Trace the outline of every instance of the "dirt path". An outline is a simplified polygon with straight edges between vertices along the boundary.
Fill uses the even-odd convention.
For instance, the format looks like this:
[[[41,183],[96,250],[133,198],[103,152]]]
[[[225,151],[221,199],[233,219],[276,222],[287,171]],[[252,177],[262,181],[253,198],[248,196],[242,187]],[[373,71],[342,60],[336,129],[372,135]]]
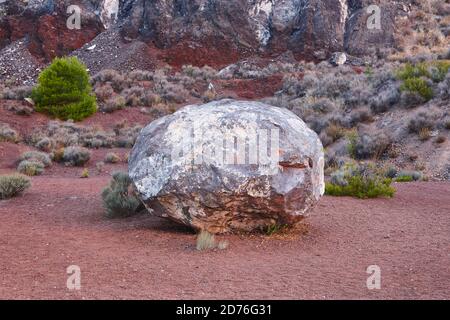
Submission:
[[[414,183],[397,185],[399,191],[394,199],[358,200],[354,199],[325,197],[308,220],[307,233],[290,240],[269,238],[265,236],[223,236],[231,243],[228,251],[198,252],[194,249],[195,236],[187,230],[160,219],[147,216],[112,221],[104,219],[99,193],[107,183],[109,177],[96,177],[88,179],[38,177],[33,179],[33,187],[22,197],[0,202],[0,298],[113,299],[135,298],[140,299],[234,299],[238,298],[265,299],[344,299],[377,298],[400,299],[450,298],[450,263],[449,250],[450,228],[450,183]],[[380,290],[368,290],[366,286],[366,268],[370,265],[380,265],[382,278]],[[69,291],[66,286],[68,265],[78,265],[81,269],[81,291]]]

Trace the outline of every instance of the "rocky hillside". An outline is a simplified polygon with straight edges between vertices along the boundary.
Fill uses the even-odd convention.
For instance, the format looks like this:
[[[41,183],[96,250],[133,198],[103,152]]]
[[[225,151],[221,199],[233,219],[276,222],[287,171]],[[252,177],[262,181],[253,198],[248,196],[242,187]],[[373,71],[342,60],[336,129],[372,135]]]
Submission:
[[[17,41],[24,41],[28,51],[40,61],[47,62],[56,56],[66,55],[88,43],[109,28],[115,30],[121,37],[114,37],[114,44],[120,45],[137,41],[162,52],[162,60],[173,65],[189,64],[223,66],[253,55],[266,56],[278,55],[289,50],[299,60],[323,60],[328,58],[333,51],[344,51],[353,55],[370,55],[395,46],[395,28],[398,21],[404,19],[419,1],[349,0],[159,0],[152,1],[138,0],[19,0],[0,3],[0,50],[13,44]],[[81,29],[70,29],[65,25],[72,12],[67,12],[70,5],[77,5],[81,10]],[[373,13],[366,8],[374,4],[379,5],[381,17],[381,29],[367,29],[367,20]]]

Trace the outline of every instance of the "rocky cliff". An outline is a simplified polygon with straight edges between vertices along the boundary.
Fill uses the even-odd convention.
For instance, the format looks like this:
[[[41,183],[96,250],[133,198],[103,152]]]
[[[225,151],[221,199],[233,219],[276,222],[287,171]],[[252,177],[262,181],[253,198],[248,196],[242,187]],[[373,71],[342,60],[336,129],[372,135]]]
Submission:
[[[48,61],[55,56],[67,54],[90,41],[107,28],[116,28],[126,42],[138,40],[165,51],[168,63],[177,64],[187,63],[221,65],[234,62],[240,58],[256,54],[269,56],[290,50],[297,59],[319,60],[328,58],[332,51],[346,51],[351,54],[363,55],[373,52],[376,48],[391,47],[394,41],[393,32],[396,17],[407,11],[408,7],[393,1],[338,0],[133,0],[26,0],[6,1],[0,5],[0,49],[23,37],[28,38],[28,48],[31,53]],[[81,8],[82,24],[80,30],[67,29],[66,22],[70,15],[66,8],[71,5],[77,5]],[[374,13],[366,11],[369,4],[376,4],[380,6],[381,29],[367,29],[367,18]]]

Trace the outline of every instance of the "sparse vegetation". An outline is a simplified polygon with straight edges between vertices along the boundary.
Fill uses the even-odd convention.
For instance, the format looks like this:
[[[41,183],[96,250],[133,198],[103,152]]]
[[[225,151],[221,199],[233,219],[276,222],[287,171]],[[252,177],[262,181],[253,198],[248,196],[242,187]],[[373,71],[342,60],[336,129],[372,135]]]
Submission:
[[[222,241],[218,243],[216,243],[215,236],[207,231],[206,230],[202,230],[197,236],[196,245],[197,250],[201,251],[206,250],[214,249],[218,248],[219,250],[223,250],[227,248],[228,246],[228,242],[226,241]]]
[[[108,187],[103,190],[102,195],[103,202],[107,218],[115,218],[128,217],[136,214],[140,206],[140,202],[135,193],[132,182],[127,173],[119,172],[113,173],[112,179]]]
[[[44,166],[42,162],[34,160],[24,160],[19,163],[19,164],[17,168],[18,172],[30,176],[34,176],[42,174],[44,171]]]
[[[95,98],[91,94],[92,89],[89,83],[89,76],[86,70],[86,66],[74,57],[69,58],[55,58],[51,65],[44,70],[39,76],[38,81],[38,85],[33,89],[32,98],[36,105],[36,110],[38,111],[63,120],[71,119],[75,121],[79,121],[91,115],[96,112],[96,103]]]
[[[397,175],[395,181],[399,182],[418,181],[422,180],[423,179],[423,175],[421,172],[417,171],[407,171],[403,170],[405,171],[400,171]]]
[[[66,148],[65,149],[64,147],[61,161],[65,163],[66,165],[75,166],[82,166],[86,164],[90,159],[91,155],[91,152],[87,149],[82,147],[76,146],[71,146]]]
[[[86,168],[84,168],[81,173],[80,178],[89,178],[89,170]]]
[[[337,172],[333,175],[331,181],[326,183],[326,194],[334,196],[351,196],[363,199],[367,198],[386,197],[392,197],[396,190],[391,186],[392,180],[380,174],[367,166],[355,166],[349,165]]]
[[[28,160],[40,162],[46,167],[48,167],[50,166],[52,162],[50,157],[47,153],[35,151],[29,151],[24,153],[23,153],[20,158],[21,161]]]
[[[6,123],[0,123],[0,142],[6,141],[7,142],[11,142],[15,143],[19,141],[20,139],[19,134]]]
[[[13,174],[11,175],[0,175],[0,200],[11,198],[23,192],[31,186],[30,179],[25,176],[17,174]]]
[[[107,153],[105,157],[105,163],[109,163],[114,164],[120,162],[121,160],[120,156],[115,153],[111,152],[109,153]]]

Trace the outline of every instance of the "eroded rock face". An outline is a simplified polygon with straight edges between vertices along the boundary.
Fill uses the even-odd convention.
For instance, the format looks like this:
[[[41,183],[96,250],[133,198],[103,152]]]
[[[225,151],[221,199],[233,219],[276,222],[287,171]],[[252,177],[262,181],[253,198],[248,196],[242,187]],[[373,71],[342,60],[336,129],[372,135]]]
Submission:
[[[300,119],[290,111],[256,102],[223,100],[203,105],[188,106],[171,115],[156,120],[143,129],[132,151],[129,162],[129,173],[145,205],[155,213],[196,229],[203,229],[216,233],[238,230],[250,231],[276,224],[293,224],[301,220],[317,202],[324,192],[323,168],[324,162],[322,145],[316,134]]]
[[[22,38],[26,40],[28,50],[37,58],[42,58],[46,61],[51,61],[54,57],[67,55],[74,50],[79,48],[96,37],[104,28],[100,19],[95,13],[94,4],[87,0],[74,0],[69,3],[62,0],[20,0],[16,1],[7,1],[0,5],[0,49]],[[67,21],[70,15],[66,12],[69,5],[78,5],[81,11],[81,29],[71,29],[67,28]]]
[[[391,0],[171,0],[74,0],[69,2],[65,0],[19,0],[0,3],[0,49],[19,39],[26,37],[30,39],[29,50],[37,57],[43,57],[48,61],[57,56],[65,55],[89,42],[106,29],[116,28],[126,42],[138,40],[162,50],[161,59],[174,66],[189,64],[223,67],[247,57],[258,55],[267,57],[276,56],[288,51],[298,60],[326,60],[334,52],[344,52],[354,55],[372,54],[374,50],[393,47],[394,42],[395,20],[402,11],[403,2]],[[65,26],[68,17],[67,10],[68,5],[79,5],[82,13],[82,29],[69,31]],[[380,6],[381,29],[368,29],[367,22],[372,13],[366,10],[372,5]]]
[[[182,60],[181,51],[188,51],[191,56],[204,55],[202,48],[207,47],[211,49],[220,48],[219,52],[211,51],[206,53],[202,60],[209,64],[208,59],[222,61],[228,56],[243,56],[259,53],[279,53],[290,49],[298,59],[328,59],[331,52],[349,50],[353,54],[369,54],[373,48],[391,47],[393,42],[394,21],[402,1],[374,0],[195,0],[190,1],[180,0],[157,0],[153,1],[135,0],[124,0],[121,9],[121,16],[124,23],[122,34],[129,38],[141,36],[153,42],[160,48],[171,49],[177,61]],[[366,25],[370,15],[366,9],[371,5],[377,5],[381,9],[382,29],[369,30]]]

